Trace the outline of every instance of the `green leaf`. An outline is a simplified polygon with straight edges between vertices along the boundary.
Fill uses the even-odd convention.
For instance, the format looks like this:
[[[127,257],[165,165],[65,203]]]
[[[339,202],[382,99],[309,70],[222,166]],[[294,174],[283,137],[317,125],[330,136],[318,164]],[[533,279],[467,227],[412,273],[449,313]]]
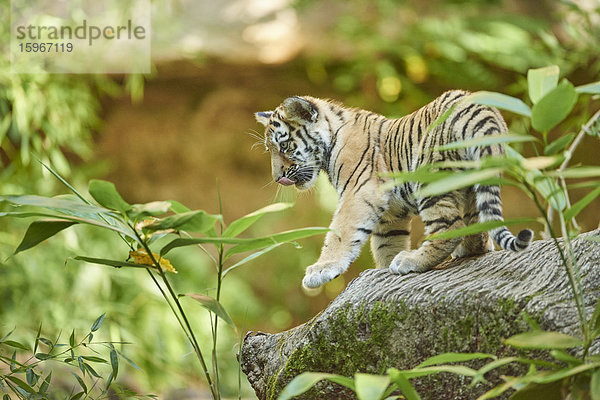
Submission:
[[[115,185],[111,182],[100,180],[90,180],[88,189],[91,196],[101,205],[109,209],[118,211],[124,215],[131,209],[131,205],[124,201],[116,189]]]
[[[451,239],[454,238],[472,235],[477,233],[486,232],[502,226],[508,226],[538,222],[535,218],[524,217],[522,218],[517,218],[507,219],[503,221],[487,221],[473,224],[460,228],[434,234],[425,238],[425,240]]]
[[[83,397],[85,393],[82,391],[70,397],[69,400],[78,400],[82,397]]]
[[[95,320],[90,329],[91,332],[94,332],[98,330],[101,326],[103,322],[105,317],[105,313],[104,313],[101,315]]]
[[[204,233],[214,226],[215,222],[219,219],[219,216],[207,214],[205,211],[199,210],[172,215],[158,220],[144,227],[143,230],[149,232],[172,229]]]
[[[314,386],[315,384],[324,379],[326,379],[332,376],[332,374],[325,373],[311,372],[305,372],[295,377],[283,390],[282,390],[276,400],[287,400],[304,393]]]
[[[459,365],[441,365],[437,366],[433,366],[418,368],[413,368],[415,369],[401,371],[405,376],[407,378],[415,378],[428,375],[437,374],[441,372],[447,372],[459,375],[468,376],[474,377],[473,376],[477,375],[477,371],[471,368],[465,366]]]
[[[530,69],[527,74],[528,87],[529,97],[534,104],[538,102],[543,96],[557,86],[559,77],[559,67],[555,65],[536,69]]]
[[[33,221],[28,228],[21,242],[13,254],[15,254],[33,247],[45,240],[53,236],[59,232],[77,223],[73,221],[55,220],[41,220],[39,221]]]
[[[72,348],[73,347],[75,346],[75,332],[73,329],[71,336],[70,334],[69,343]]]
[[[47,353],[43,353],[39,352],[34,354],[35,358],[39,359],[37,360],[42,360],[42,361],[50,359],[54,358],[53,357],[53,356]]]
[[[42,323],[40,323],[36,336],[34,343],[34,346],[33,353],[36,353],[37,351],[38,346],[39,342],[40,334],[41,336]]]
[[[32,387],[36,385],[39,379],[39,377],[34,371],[32,368],[28,368],[26,371],[26,378],[27,384],[31,386]]]
[[[420,368],[423,367],[437,364],[441,364],[463,362],[472,360],[477,359],[492,358],[496,359],[496,356],[492,354],[482,353],[456,353],[448,352],[450,353],[445,353],[434,356],[431,357],[419,364],[416,368]]]
[[[547,132],[566,118],[573,108],[577,100],[577,94],[572,84],[565,80],[545,95],[533,106],[531,114],[531,120],[533,128],[540,132]]]
[[[466,171],[462,171],[459,173],[454,173],[447,177],[428,184],[416,192],[416,196],[423,197],[435,196],[447,193],[459,189],[477,184],[486,182],[491,179],[498,178],[502,171],[500,168],[487,169]]]
[[[181,238],[175,239],[170,242],[162,248],[160,252],[160,256],[163,256],[167,253],[175,248],[201,244],[212,244],[216,245],[227,244],[238,244],[246,242],[253,239],[222,238],[216,237],[202,237],[200,238]]]
[[[94,356],[82,356],[83,359],[88,361],[100,363],[106,363],[108,362],[104,359],[100,357]]]
[[[531,170],[526,172],[526,178],[550,205],[554,209],[561,212],[566,206],[566,197],[563,190],[556,182],[556,181],[546,174],[542,174],[539,170]]]
[[[575,88],[576,92],[582,94],[600,94],[600,81],[599,81],[587,84],[578,86]]]
[[[26,383],[20,379],[14,376],[9,375],[5,375],[3,378],[6,380],[10,381],[26,392],[32,394],[36,394],[36,391],[32,388]]]
[[[563,350],[559,350],[555,349],[550,351],[550,355],[559,361],[574,365],[579,365],[583,363],[583,361],[582,360],[578,358],[573,356],[567,352]]]
[[[170,210],[177,214],[192,211],[191,209],[179,202],[175,200],[169,200],[170,206]]]
[[[573,132],[568,134],[560,137],[549,144],[544,148],[544,155],[553,155],[565,149],[565,147],[569,145],[573,139],[575,135]]]
[[[262,208],[244,216],[232,222],[228,227],[222,234],[223,237],[236,237],[257,221],[263,216],[268,213],[279,212],[293,207],[293,203],[275,203],[268,206]]]
[[[600,298],[599,298],[596,303],[595,307],[589,322],[590,323],[590,327],[592,331],[596,331],[600,330]],[[597,239],[592,241],[600,242],[600,237],[595,237],[589,238],[592,239]]]
[[[598,187],[574,204],[569,208],[565,210],[563,215],[566,220],[569,220],[576,217],[579,213],[593,201],[600,193],[600,187]]]
[[[581,374],[590,370],[591,369],[596,369],[600,368],[600,363],[587,363],[572,367],[564,368],[558,370],[554,372],[548,373],[548,371],[541,371],[536,375],[529,378],[533,382],[543,384],[557,381],[576,375]]]
[[[561,171],[549,171],[545,174],[552,177],[574,178],[579,178],[600,177],[600,167],[590,166],[586,167],[580,167],[568,168]]]
[[[88,389],[85,383],[84,382],[77,374],[73,373],[72,373],[85,393],[89,392],[88,391]]]
[[[112,378],[116,380],[118,373],[118,369],[119,363],[117,353],[115,349],[111,347],[110,353],[110,357],[112,372]]]
[[[443,151],[467,148],[472,147],[481,147],[505,143],[516,143],[525,142],[540,141],[536,138],[528,135],[506,134],[502,134],[500,135],[491,135],[453,142],[445,145],[435,147],[432,151]]]
[[[16,341],[10,340],[6,340],[1,343],[11,347],[23,350],[29,351],[31,349],[25,345]]]
[[[227,258],[235,254],[261,249],[277,243],[284,243],[326,233],[330,230],[329,228],[317,227],[310,227],[306,228],[302,228],[278,233],[270,236],[248,240],[238,244],[233,247],[226,252],[226,258]]]
[[[191,294],[184,294],[183,296],[189,297],[195,300],[200,303],[200,305],[216,315],[224,321],[229,325],[235,330],[237,329],[234,323],[229,315],[219,302],[215,299],[211,297],[204,295],[203,294]]]
[[[42,394],[44,394],[46,393],[51,382],[52,376],[52,371],[50,371],[40,386],[40,390],[38,391]]]
[[[600,369],[596,369],[592,374],[590,381],[590,386],[591,400],[600,400]]]
[[[402,393],[406,400],[421,400],[420,396],[408,379],[402,372],[394,368],[390,368],[387,372],[390,376],[392,380],[398,387]]]
[[[532,331],[518,334],[504,340],[505,343],[516,348],[541,349],[563,349],[576,347],[584,345],[583,344],[582,340],[566,334],[558,332],[544,331]]]
[[[87,372],[91,375],[97,378],[103,378],[93,369],[95,368],[91,367],[92,366],[86,363],[83,363],[83,365]]]
[[[387,375],[379,376],[381,375],[376,375],[360,373],[355,373],[355,389],[358,399],[359,400],[377,400],[382,398],[390,382],[390,377]]]
[[[33,195],[8,195],[6,196],[0,196],[0,202],[4,201],[21,206],[29,206],[38,207],[60,212],[69,215],[77,215],[81,214],[85,215],[98,214],[110,214],[110,210],[105,208],[86,204],[78,200],[71,200],[65,196],[55,197],[48,197]]]
[[[539,399],[548,400],[563,400],[562,392],[563,382],[558,381],[556,382],[552,382],[548,384],[542,384],[530,383],[518,389],[510,398],[512,400],[535,400]]]
[[[162,215],[168,212],[171,207],[171,203],[167,201],[154,201],[149,203],[141,204],[136,204],[132,205],[130,210],[127,213],[130,219],[137,219],[141,217],[148,216],[157,216]]]
[[[117,268],[123,267],[140,268],[147,268],[151,266],[127,262],[98,258],[89,257],[81,256],[77,256],[73,259],[80,261],[102,265],[106,265],[111,266]]]
[[[222,277],[225,277],[228,273],[249,262],[265,254],[286,243],[277,243],[261,250],[251,254],[240,261],[233,265],[228,268],[223,272]]]
[[[500,93],[484,91],[478,91],[468,96],[465,100],[466,101],[473,103],[491,106],[508,111],[529,117],[531,116],[532,111],[522,100],[506,95]]]
[[[113,225],[93,219],[86,219],[78,217],[66,215],[59,215],[41,212],[0,212],[0,217],[28,218],[29,217],[48,217],[56,220],[69,221],[76,223],[82,223],[114,231],[120,233],[133,239],[137,239],[132,231],[127,227],[124,227],[123,224],[117,224]]]

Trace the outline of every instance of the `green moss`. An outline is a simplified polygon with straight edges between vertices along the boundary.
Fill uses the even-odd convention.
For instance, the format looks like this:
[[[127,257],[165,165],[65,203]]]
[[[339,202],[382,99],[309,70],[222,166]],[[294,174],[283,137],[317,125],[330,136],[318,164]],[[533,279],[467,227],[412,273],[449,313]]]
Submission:
[[[266,399],[273,399],[292,378],[303,372],[328,372],[349,376],[359,372],[382,374],[390,367],[405,369],[411,368],[431,356],[445,352],[486,352],[502,356],[507,355],[512,351],[502,343],[502,339],[527,329],[527,325],[519,315],[526,301],[517,302],[503,299],[491,307],[482,310],[475,298],[462,304],[446,303],[434,308],[423,309],[409,308],[402,304],[377,303],[366,305],[348,305],[321,323],[328,323],[327,329],[306,328],[305,334],[317,336],[310,338],[310,344],[296,350],[289,356],[285,365],[280,371],[269,379]],[[448,374],[440,374],[414,380],[423,398],[474,398],[486,391],[489,387],[468,388],[469,379]],[[330,383],[321,383],[301,398],[352,398],[352,393],[339,387],[332,389]],[[487,361],[473,361],[472,367],[478,368]]]

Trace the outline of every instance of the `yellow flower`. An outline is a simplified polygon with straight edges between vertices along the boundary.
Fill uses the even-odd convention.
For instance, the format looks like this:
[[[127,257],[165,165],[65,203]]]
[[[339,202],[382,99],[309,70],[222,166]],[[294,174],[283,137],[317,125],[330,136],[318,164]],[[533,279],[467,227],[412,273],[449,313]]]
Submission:
[[[130,251],[129,256],[135,264],[145,265],[153,267],[152,259],[145,250],[141,249],[136,251]],[[170,261],[160,256],[156,253],[152,253],[154,259],[158,261],[160,266],[163,271],[169,271],[167,272],[177,273],[177,272],[170,262]]]

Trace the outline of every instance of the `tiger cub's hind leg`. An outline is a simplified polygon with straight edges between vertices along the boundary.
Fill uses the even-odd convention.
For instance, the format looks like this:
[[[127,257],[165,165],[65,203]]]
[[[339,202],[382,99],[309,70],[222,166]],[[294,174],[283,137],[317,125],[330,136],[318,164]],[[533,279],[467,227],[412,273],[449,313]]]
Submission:
[[[405,274],[411,272],[423,272],[431,269],[443,261],[454,251],[463,238],[454,238],[452,239],[438,239],[430,241],[425,241],[418,249],[410,251],[402,251],[397,254],[390,265],[390,272],[398,274]],[[419,213],[425,226],[425,236],[460,228],[465,226],[463,219],[462,210],[459,209],[460,200],[457,197],[461,195],[457,193],[450,193],[444,195],[428,198],[421,200]]]
[[[457,248],[453,251],[452,256],[454,258],[466,257],[478,255],[493,251],[494,247],[493,241],[487,232],[484,232],[464,237],[462,241]],[[479,210],[477,207],[475,193],[473,189],[469,189],[466,195],[463,220],[466,226],[479,222]]]
[[[399,252],[409,250],[410,248],[410,227],[411,217],[405,217],[399,218],[394,216],[390,213],[386,213],[381,219],[379,223],[373,231],[371,238],[371,249],[376,266],[381,268],[385,268],[389,267],[393,259]]]

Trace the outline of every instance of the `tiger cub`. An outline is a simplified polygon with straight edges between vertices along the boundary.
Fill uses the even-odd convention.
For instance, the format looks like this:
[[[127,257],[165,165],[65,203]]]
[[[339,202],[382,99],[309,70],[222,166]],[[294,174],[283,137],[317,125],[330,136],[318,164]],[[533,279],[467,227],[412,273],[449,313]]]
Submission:
[[[302,283],[306,288],[316,288],[343,273],[356,258],[369,236],[376,266],[387,267],[394,274],[428,271],[449,256],[460,257],[480,254],[494,250],[490,237],[503,249],[520,252],[529,246],[533,235],[531,230],[522,230],[515,238],[505,226],[463,238],[426,241],[417,249],[411,251],[409,238],[411,216],[418,214],[424,223],[426,235],[458,228],[477,222],[503,220],[499,186],[477,185],[434,197],[415,197],[421,183],[406,182],[384,192],[380,186],[390,180],[385,174],[398,171],[412,171],[425,164],[447,160],[477,160],[484,156],[504,154],[501,144],[442,152],[433,150],[437,146],[465,139],[507,133],[507,126],[497,109],[461,101],[470,93],[456,90],[447,92],[415,112],[398,119],[389,119],[369,111],[347,108],[337,103],[307,96],[287,98],[273,111],[255,113],[256,119],[266,127],[264,143],[270,153],[273,179],[281,185],[294,185],[301,190],[308,189],[314,184],[320,170],[325,171],[339,196],[338,206],[335,212],[318,261],[307,268]],[[445,121],[430,129],[431,124],[454,105],[454,110]]]

